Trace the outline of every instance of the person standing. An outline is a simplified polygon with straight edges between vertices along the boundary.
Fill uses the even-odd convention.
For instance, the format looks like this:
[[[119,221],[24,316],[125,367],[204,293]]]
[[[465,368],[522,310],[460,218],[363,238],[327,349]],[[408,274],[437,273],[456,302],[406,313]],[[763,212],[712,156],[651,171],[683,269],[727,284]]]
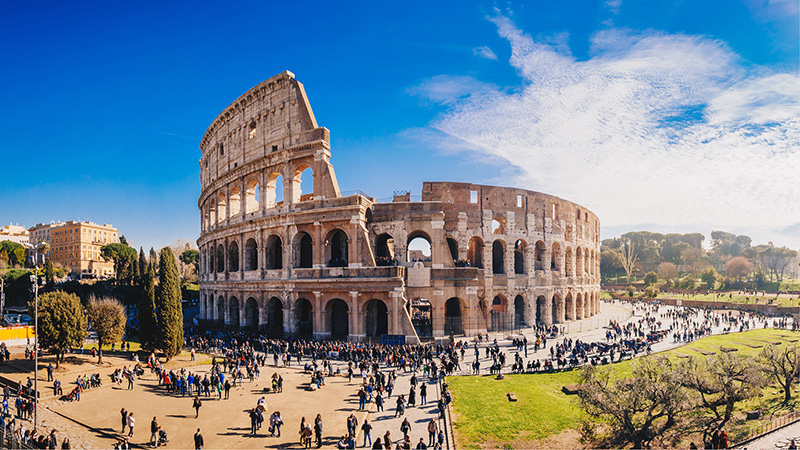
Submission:
[[[400,430],[403,434],[404,435],[404,439],[408,438],[408,433],[410,432],[411,428],[410,424],[407,418],[404,418],[404,421],[401,423]]]
[[[427,399],[427,385],[423,382],[420,386],[420,395],[421,405],[426,405]]]
[[[376,412],[380,412],[384,411],[384,400],[382,394],[378,392],[375,398]]]
[[[385,450],[391,450],[392,446],[392,440],[390,436],[390,432],[388,429],[383,437],[383,441]]]
[[[160,427],[157,421],[157,419],[154,415],[152,422],[151,420],[151,432],[150,443],[156,447],[158,447],[158,431]]]
[[[199,410],[202,405],[201,400],[198,398],[200,397],[196,395],[193,402],[193,407],[196,411],[196,415],[195,418],[198,418],[199,414]]]
[[[361,428],[364,434],[364,442],[363,446],[367,448],[367,443],[369,440],[369,445],[372,446],[371,431],[372,427],[368,420],[368,419],[365,418],[365,420]]]
[[[249,411],[249,417],[251,421],[251,434],[255,436],[257,432],[258,424],[258,418],[259,420],[258,414],[256,408],[254,408]]]
[[[317,448],[321,448],[322,444],[322,438],[323,426],[322,419],[320,414],[318,414],[315,419],[315,423],[314,428],[317,446]]]
[[[438,427],[436,423],[435,419],[431,418],[427,426],[427,430],[429,434],[429,441],[428,446],[433,446],[435,443],[438,430]]]
[[[123,407],[120,412],[121,415],[122,429],[121,433],[124,433],[126,425],[127,425],[127,418],[128,414],[127,410]]]
[[[194,442],[195,450],[201,450],[204,445],[204,440],[199,428],[197,428],[197,431],[194,435]]]

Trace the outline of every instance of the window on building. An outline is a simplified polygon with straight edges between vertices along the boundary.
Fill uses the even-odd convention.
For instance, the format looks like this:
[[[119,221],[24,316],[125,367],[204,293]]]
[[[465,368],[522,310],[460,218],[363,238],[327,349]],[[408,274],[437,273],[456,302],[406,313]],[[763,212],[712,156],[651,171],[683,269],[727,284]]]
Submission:
[[[517,194],[517,207],[519,207],[521,208],[523,204],[523,199],[522,195]]]
[[[478,192],[474,190],[472,191],[470,191],[470,203],[472,203],[474,204],[478,203]]]

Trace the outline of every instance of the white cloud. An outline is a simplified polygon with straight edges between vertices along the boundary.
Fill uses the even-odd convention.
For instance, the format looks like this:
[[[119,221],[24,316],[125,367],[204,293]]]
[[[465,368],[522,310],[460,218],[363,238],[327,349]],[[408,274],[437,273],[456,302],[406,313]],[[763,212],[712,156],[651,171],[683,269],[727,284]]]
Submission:
[[[614,14],[618,14],[621,6],[622,2],[621,0],[606,0],[605,5],[608,10]]]
[[[482,58],[496,61],[498,59],[496,55],[492,50],[492,49],[487,46],[483,46],[481,47],[477,47],[473,48],[473,54]]]
[[[800,223],[800,184],[796,178],[800,162],[800,80],[797,75],[749,68],[724,43],[702,37],[648,32],[610,30],[597,33],[592,40],[589,60],[580,61],[548,44],[533,40],[504,16],[491,19],[511,45],[511,63],[524,81],[517,89],[503,90],[470,77],[436,76],[416,88],[414,92],[448,107],[429,127],[446,137],[439,145],[447,150],[458,147],[477,156],[504,161],[515,169],[516,179],[503,182],[551,193],[580,203],[596,212],[604,225],[614,228],[651,224],[682,229],[704,229],[709,226],[776,230],[771,237]],[[800,247],[800,236],[786,232],[778,243]],[[492,174],[477,174],[490,179]]]

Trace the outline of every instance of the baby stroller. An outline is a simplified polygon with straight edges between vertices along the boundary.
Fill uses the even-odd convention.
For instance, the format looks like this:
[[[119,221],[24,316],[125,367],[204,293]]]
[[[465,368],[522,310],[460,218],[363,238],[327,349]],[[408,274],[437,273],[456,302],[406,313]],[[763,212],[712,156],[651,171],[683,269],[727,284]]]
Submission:
[[[157,446],[165,445],[169,442],[168,439],[167,434],[165,430],[161,429],[158,433],[158,439]]]

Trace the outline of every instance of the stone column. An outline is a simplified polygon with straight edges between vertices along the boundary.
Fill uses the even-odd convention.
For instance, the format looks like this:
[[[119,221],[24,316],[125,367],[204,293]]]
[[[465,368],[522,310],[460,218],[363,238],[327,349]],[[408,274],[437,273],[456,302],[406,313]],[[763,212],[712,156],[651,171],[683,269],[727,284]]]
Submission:
[[[322,298],[321,300],[322,293],[319,291],[312,291],[315,296],[313,306],[314,310],[313,333],[315,339],[320,338],[326,336],[330,336],[330,330],[326,329],[328,328],[326,323],[323,323],[322,312]]]
[[[432,332],[434,338],[440,338],[446,336],[445,327],[445,301],[442,289],[433,289],[431,303],[431,310]]]
[[[325,259],[325,244],[322,229],[320,222],[316,221],[314,223],[314,236],[312,236],[313,242],[312,252],[313,258],[313,268],[318,269],[324,268],[326,264]]]
[[[362,331],[363,320],[361,320],[362,314],[358,307],[358,301],[359,291],[348,291],[351,297],[350,306],[348,309],[349,321],[349,331],[350,337],[354,337],[358,340],[363,337],[365,337],[365,332]]]
[[[395,335],[404,334],[400,325],[400,315],[403,313],[400,311],[401,305],[401,298],[402,292],[394,290],[390,292],[392,300],[391,305],[391,319],[390,326],[388,332]]]

